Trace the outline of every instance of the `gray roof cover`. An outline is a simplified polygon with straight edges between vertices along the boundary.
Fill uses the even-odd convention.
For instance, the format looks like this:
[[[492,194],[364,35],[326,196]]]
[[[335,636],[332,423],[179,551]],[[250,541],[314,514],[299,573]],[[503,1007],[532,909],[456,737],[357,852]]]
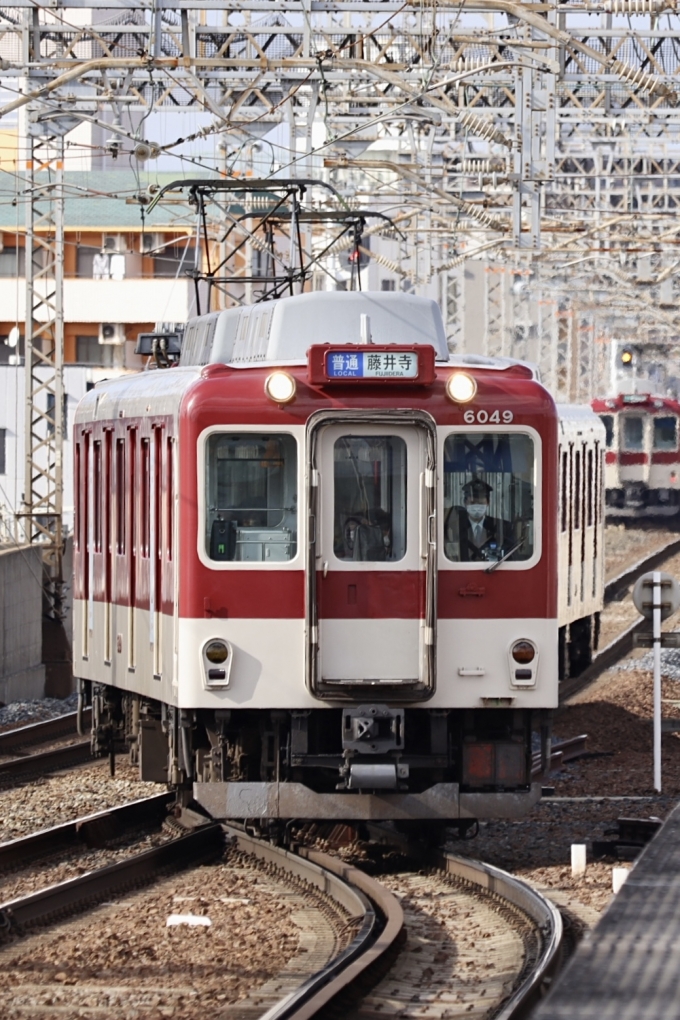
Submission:
[[[361,292],[314,292],[217,313],[188,321],[181,364],[231,363],[235,365],[297,363],[306,361],[308,348],[314,344],[362,344],[362,315],[367,316],[371,341],[376,344],[426,345],[434,347],[437,360],[449,360],[446,337],[440,310],[436,302],[427,298],[399,293],[365,291]]]

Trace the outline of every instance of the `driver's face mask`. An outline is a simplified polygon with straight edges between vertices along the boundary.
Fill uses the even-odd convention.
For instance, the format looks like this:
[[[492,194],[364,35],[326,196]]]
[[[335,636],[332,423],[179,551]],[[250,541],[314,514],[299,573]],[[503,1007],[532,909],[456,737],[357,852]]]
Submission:
[[[475,522],[479,522],[483,520],[488,511],[488,504],[467,504],[466,507],[467,512],[470,519]]]

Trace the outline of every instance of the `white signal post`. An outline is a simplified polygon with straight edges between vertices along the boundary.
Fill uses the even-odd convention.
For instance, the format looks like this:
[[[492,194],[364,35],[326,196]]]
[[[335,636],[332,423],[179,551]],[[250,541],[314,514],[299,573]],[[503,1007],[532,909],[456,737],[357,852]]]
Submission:
[[[661,662],[660,653],[662,647],[680,647],[680,633],[661,633],[661,622],[674,614],[680,607],[680,584],[670,575],[657,570],[643,575],[636,581],[633,592],[633,602],[640,613],[652,622],[652,634],[637,633],[634,638],[635,646],[653,648],[653,751],[654,789],[656,793],[661,793],[661,736],[662,730],[661,707]]]
[[[661,644],[661,573],[656,570],[653,574],[653,686],[653,744],[654,766],[654,791],[661,794],[661,662],[660,658]]]

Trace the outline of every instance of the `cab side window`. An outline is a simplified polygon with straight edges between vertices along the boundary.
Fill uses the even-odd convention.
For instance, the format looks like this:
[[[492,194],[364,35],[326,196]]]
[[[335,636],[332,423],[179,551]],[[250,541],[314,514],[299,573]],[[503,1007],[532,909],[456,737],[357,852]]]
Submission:
[[[534,498],[534,445],[530,436],[520,433],[454,433],[446,439],[444,446],[444,553],[453,562],[472,561],[493,562],[503,558],[512,561],[529,560],[533,554],[535,545]]]
[[[673,416],[661,417],[656,416],[653,420],[653,449],[656,451],[675,451],[677,448],[677,418]]]
[[[297,445],[293,436],[286,434],[248,434],[216,433],[210,436],[206,444],[206,507],[205,534],[206,552],[210,559],[217,561],[274,563],[291,560],[296,554],[298,525],[297,472]]]

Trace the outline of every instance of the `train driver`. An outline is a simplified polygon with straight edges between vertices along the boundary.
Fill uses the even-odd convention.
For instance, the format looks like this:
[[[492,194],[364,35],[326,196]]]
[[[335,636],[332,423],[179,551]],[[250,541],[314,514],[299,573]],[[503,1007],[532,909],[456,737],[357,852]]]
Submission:
[[[481,479],[475,477],[462,486],[464,506],[451,506],[445,524],[445,549],[447,557],[452,560],[467,561],[494,560],[500,557],[503,533],[503,522],[489,514],[489,498],[493,487]]]

